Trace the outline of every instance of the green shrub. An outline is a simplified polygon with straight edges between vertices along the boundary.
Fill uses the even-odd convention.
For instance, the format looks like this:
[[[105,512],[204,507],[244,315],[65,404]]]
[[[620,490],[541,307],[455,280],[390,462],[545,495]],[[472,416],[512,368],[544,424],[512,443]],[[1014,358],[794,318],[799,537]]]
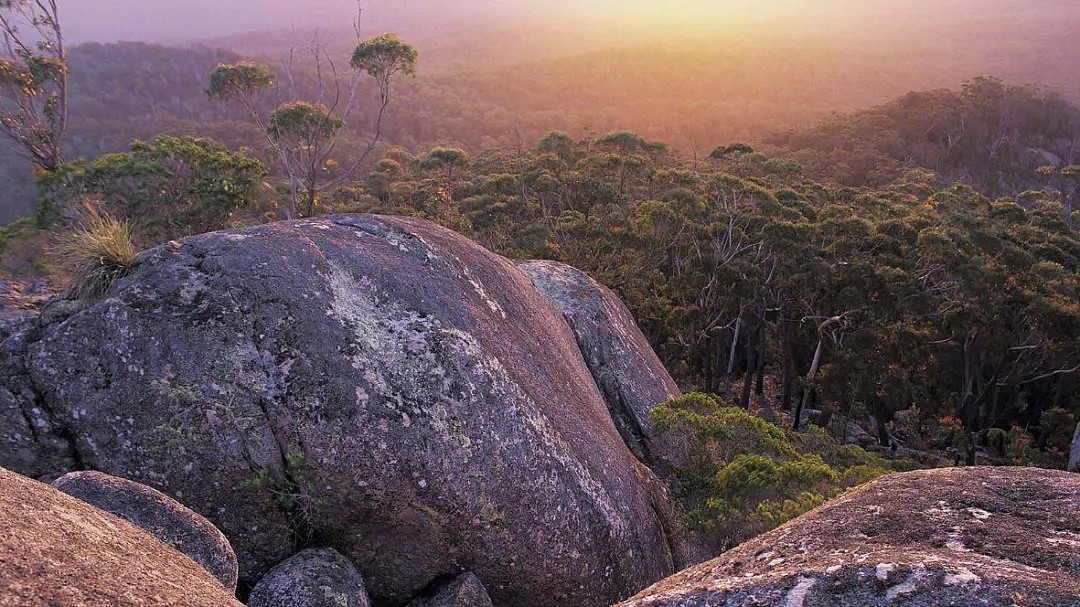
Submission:
[[[653,417],[659,432],[685,437],[687,464],[680,470],[681,492],[689,527],[715,535],[724,544],[731,546],[775,527],[820,505],[843,490],[868,481],[888,472],[912,468],[909,462],[891,461],[856,447],[840,445],[821,428],[812,425],[803,433],[790,432],[753,415],[744,409],[726,406],[718,397],[700,393],[690,393],[664,403],[655,409]]]

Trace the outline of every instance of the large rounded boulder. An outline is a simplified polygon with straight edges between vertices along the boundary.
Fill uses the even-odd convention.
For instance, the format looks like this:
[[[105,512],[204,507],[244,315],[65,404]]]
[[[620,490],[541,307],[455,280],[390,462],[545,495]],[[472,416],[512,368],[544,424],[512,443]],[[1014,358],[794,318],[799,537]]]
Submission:
[[[242,607],[222,585],[198,564],[129,522],[62,493],[46,485],[0,468],[0,606],[9,607]]]
[[[999,607],[1080,607],[1080,484],[1072,473],[1022,468],[961,468],[915,472],[885,477],[854,490],[780,528],[744,544],[714,560],[672,576],[637,595],[618,607],[689,607],[754,605],[758,607],[869,607],[883,606],[928,607],[940,605]]]
[[[374,602],[399,606],[439,577],[465,570],[476,572],[496,603],[529,606],[610,604],[673,572],[668,533],[671,509],[664,487],[624,444],[563,316],[514,264],[443,228],[417,219],[337,216],[197,236],[147,251],[103,299],[42,316],[42,326],[13,336],[4,344],[7,360],[20,360],[26,376],[6,374],[0,406],[17,407],[39,452],[1,453],[37,475],[55,474],[56,461],[136,480],[165,491],[224,530],[240,558],[240,577],[250,584],[271,567],[309,544],[333,545],[360,569]]]

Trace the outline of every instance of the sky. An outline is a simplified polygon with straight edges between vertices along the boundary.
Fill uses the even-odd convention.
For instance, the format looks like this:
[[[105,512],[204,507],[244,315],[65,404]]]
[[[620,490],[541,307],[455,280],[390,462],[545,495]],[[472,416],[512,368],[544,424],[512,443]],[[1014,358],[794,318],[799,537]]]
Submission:
[[[705,25],[785,20],[793,22],[876,15],[898,5],[908,15],[915,15],[927,9],[967,5],[974,10],[988,0],[547,0],[364,0],[365,17],[381,26],[447,22],[473,18],[481,14],[514,14],[552,20],[562,20],[578,18],[660,28],[673,23]],[[355,0],[68,0],[61,3],[63,24],[72,42],[128,40],[178,41],[260,31],[299,28],[347,29],[355,14]]]

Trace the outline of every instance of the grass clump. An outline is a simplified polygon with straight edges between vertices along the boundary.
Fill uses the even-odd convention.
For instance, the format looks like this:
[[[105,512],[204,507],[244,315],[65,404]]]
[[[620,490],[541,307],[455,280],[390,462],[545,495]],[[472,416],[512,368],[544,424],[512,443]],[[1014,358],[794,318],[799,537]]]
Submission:
[[[890,460],[857,447],[840,445],[823,430],[814,426],[802,433],[791,432],[768,422],[743,409],[727,406],[718,396],[690,393],[663,403],[654,410],[653,417],[660,432],[679,435],[686,446],[686,465],[679,471],[682,501],[689,526],[716,538],[725,549],[765,532],[822,504],[844,490],[890,472],[914,468],[910,462]]]
[[[133,241],[131,224],[125,220],[115,218],[95,204],[87,203],[85,209],[75,221],[70,231],[62,235],[53,251],[61,266],[67,270],[71,278],[68,297],[78,300],[95,300],[105,295],[116,281],[130,272],[138,252]]]

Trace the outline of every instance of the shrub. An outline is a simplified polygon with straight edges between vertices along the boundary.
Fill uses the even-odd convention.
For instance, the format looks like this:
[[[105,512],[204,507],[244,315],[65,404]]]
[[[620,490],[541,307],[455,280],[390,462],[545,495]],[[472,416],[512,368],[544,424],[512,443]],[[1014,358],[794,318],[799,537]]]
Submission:
[[[684,504],[689,527],[716,535],[722,544],[730,546],[766,531],[816,507],[845,489],[868,481],[888,472],[912,467],[909,462],[892,461],[855,447],[840,445],[821,428],[810,426],[805,433],[790,432],[753,415],[744,409],[726,406],[717,396],[699,393],[690,393],[664,403],[655,409],[653,417],[659,432],[684,436],[687,452],[686,466],[679,471],[681,485],[680,497]]]

